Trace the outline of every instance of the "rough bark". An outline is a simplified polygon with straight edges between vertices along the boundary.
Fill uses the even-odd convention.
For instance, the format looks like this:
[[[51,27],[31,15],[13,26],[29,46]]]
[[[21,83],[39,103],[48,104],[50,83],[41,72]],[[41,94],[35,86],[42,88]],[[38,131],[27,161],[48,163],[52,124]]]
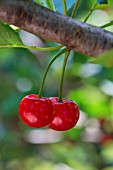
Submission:
[[[50,10],[37,4],[32,1],[34,0],[0,0],[0,20],[10,24],[12,24],[21,28],[22,29],[32,33],[46,40],[47,40],[59,43],[64,45],[71,49],[81,53],[84,54],[91,56],[96,56],[108,50],[113,48],[113,33],[106,31],[103,29],[84,23],[63,15]]]

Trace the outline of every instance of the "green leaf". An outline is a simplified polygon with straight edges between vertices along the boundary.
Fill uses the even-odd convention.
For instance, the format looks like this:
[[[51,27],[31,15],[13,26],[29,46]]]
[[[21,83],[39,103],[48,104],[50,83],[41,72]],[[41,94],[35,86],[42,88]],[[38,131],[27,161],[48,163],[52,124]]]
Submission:
[[[4,23],[0,21],[0,47],[10,46],[23,45],[23,43],[19,36],[17,32],[12,29],[9,25]]]
[[[56,11],[55,8],[54,4],[52,0],[46,0],[46,3],[49,9]]]
[[[113,50],[109,50],[111,51],[108,51],[104,53],[96,58],[90,61],[91,62],[95,64],[100,64],[104,66],[109,68],[112,67],[113,67]]]
[[[0,38],[0,48],[13,48],[11,47],[18,48],[24,48],[33,50],[46,51],[58,50],[58,49],[62,48],[62,45],[60,45],[53,47],[42,48],[40,47],[30,46],[24,45],[21,39],[20,38],[18,33],[14,30],[7,24],[4,23],[0,21],[0,33],[1,31]]]
[[[40,5],[47,7],[47,5],[45,1],[46,0],[34,0],[34,2],[38,3]]]
[[[54,5],[53,1],[51,0],[34,0],[35,2],[50,9],[56,11]]]
[[[100,4],[108,4],[108,0],[97,0],[97,3]]]

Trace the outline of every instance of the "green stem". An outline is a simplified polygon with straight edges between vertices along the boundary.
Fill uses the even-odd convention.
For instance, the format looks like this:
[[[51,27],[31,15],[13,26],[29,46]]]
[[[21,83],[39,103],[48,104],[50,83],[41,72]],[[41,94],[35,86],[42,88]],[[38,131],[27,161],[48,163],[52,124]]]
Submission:
[[[105,28],[113,25],[113,20],[110,21],[110,22],[99,27],[101,28]]]
[[[67,7],[66,0],[62,0],[63,7],[64,11],[64,14],[67,15]]]
[[[97,2],[94,2],[94,3],[88,14],[84,20],[84,22],[88,22],[87,21],[94,10],[97,5]]]
[[[62,90],[64,77],[65,70],[68,57],[69,57],[70,51],[69,49],[66,49],[64,61],[62,71],[61,79],[59,93],[59,100],[57,101],[62,102]]]
[[[59,46],[51,47],[43,48],[32,46],[28,46],[26,47],[32,50],[46,51],[51,51],[60,49],[62,46],[63,45],[57,45]]]
[[[63,45],[59,45],[54,47],[50,47],[44,48],[32,46],[20,45],[3,45],[5,46],[0,46],[0,48],[24,48],[33,50],[44,51],[50,51],[57,50],[63,47]]]
[[[50,67],[55,60],[61,55],[66,52],[65,51],[66,48],[64,48],[59,52],[58,52],[50,62],[48,66],[47,67],[42,80],[41,86],[39,90],[38,98],[41,98],[42,96],[43,87],[45,82],[46,77]]]
[[[73,18],[74,18],[76,13],[81,0],[76,0],[75,4],[74,5],[73,10],[71,16]]]

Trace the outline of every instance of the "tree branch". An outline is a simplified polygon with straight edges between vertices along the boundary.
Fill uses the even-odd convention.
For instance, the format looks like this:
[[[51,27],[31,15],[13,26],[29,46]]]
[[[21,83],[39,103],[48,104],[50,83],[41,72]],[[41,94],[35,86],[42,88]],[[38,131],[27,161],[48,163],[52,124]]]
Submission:
[[[10,24],[12,24],[21,28],[22,29],[32,33],[46,40],[48,40],[59,43],[66,46],[71,49],[81,53],[84,54],[91,56],[96,56],[112,48],[113,48],[113,33],[109,32],[97,27],[84,23],[63,15],[50,10],[37,4],[32,1],[34,0],[0,0],[0,20]]]

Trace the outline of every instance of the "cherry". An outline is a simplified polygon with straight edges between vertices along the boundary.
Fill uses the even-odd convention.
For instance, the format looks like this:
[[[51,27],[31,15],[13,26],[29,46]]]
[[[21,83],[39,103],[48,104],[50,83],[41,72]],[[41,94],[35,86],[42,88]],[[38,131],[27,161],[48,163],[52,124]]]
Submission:
[[[54,103],[55,107],[55,117],[51,123],[50,123],[49,127],[54,130],[61,131],[69,130],[69,129],[73,128],[76,124],[79,118],[79,109],[77,105],[74,101],[65,99],[63,99],[63,102],[58,102],[58,98],[56,97],[52,97],[50,98],[53,103]]]
[[[39,98],[38,99],[38,95],[34,94],[32,94],[25,96],[21,101],[19,107],[19,114],[22,121],[27,125],[34,128],[39,128],[44,127],[51,123],[54,118],[55,114],[54,105],[52,101],[48,98],[43,98],[45,97]]]

